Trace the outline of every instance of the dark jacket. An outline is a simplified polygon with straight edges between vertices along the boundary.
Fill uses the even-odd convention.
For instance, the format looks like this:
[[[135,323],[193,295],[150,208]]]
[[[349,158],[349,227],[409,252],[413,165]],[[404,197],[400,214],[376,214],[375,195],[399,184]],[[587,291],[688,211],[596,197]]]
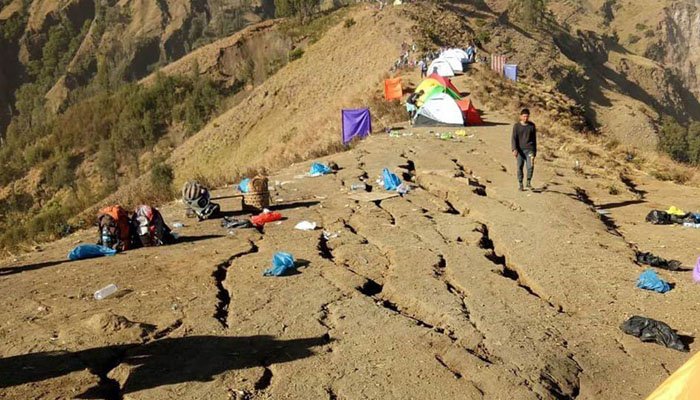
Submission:
[[[535,156],[537,151],[536,140],[536,127],[534,123],[528,121],[527,124],[524,125],[519,122],[513,126],[512,137],[511,141],[512,145],[512,150],[521,153],[525,151],[531,151]]]

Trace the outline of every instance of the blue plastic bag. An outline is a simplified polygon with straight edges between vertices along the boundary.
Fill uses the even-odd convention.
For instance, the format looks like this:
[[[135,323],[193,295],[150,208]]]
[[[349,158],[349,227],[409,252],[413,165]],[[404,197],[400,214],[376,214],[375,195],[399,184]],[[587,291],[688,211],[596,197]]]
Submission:
[[[108,247],[94,244],[81,244],[74,248],[68,255],[69,260],[73,261],[83,259],[93,258],[105,256],[112,256],[116,254],[117,250],[112,249]]]
[[[238,186],[238,190],[242,193],[248,193],[249,191],[249,187],[250,179],[248,178],[242,179]]]
[[[646,269],[639,277],[637,283],[637,287],[643,289],[655,291],[659,293],[663,293],[667,292],[671,290],[670,285],[666,282],[662,280],[657,276],[656,272],[651,269]]]
[[[313,162],[311,166],[309,174],[313,176],[316,176],[329,174],[333,171],[329,167],[324,164],[322,164],[317,162]]]
[[[264,276],[283,276],[288,274],[296,269],[296,264],[294,258],[291,254],[283,252],[278,252],[273,256],[272,263],[272,267],[264,271]]]
[[[385,190],[393,191],[398,189],[397,188],[401,185],[401,181],[396,175],[392,173],[386,168],[383,168],[382,174],[384,185]]]

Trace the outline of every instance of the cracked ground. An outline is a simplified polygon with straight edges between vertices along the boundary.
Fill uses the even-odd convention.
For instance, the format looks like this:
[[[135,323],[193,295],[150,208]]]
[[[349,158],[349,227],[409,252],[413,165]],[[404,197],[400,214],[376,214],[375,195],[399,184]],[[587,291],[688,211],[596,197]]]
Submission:
[[[676,200],[679,189],[641,177],[626,177],[630,200],[642,190],[646,200],[615,208],[603,219],[594,209],[609,200],[597,187],[595,177],[584,176],[564,167],[569,161],[537,160],[535,183],[539,192],[517,193],[508,135],[510,128],[503,118],[490,117],[500,124],[469,129],[470,136],[442,142],[430,130],[412,130],[412,137],[372,136],[347,152],[324,158],[342,167],[335,175],[301,179],[311,162],[301,163],[270,176],[274,204],[286,220],[266,225],[262,231],[251,229],[227,231],[215,220],[200,222],[184,218],[182,206],[174,203],[161,209],[168,223],[185,222],[180,243],[168,247],[133,250],[111,258],[66,262],[65,255],[78,241],[93,242],[94,231],[81,232],[0,264],[0,358],[0,398],[219,399],[642,399],[689,356],[623,335],[618,325],[635,313],[663,320],[686,335],[695,336],[700,325],[694,318],[699,298],[687,272],[658,271],[677,288],[664,296],[636,289],[634,283],[642,268],[633,261],[636,248],[692,264],[696,248],[675,244],[675,238],[691,241],[695,232],[644,224],[647,210]],[[362,203],[348,198],[351,185],[364,179],[374,193],[384,191],[375,181],[385,166],[415,185],[407,196]],[[294,276],[262,277],[276,251],[291,252],[303,265]],[[231,187],[213,192],[228,215],[245,217]],[[92,300],[92,292],[112,282],[121,290],[103,301]],[[299,232],[293,226],[301,220],[316,221],[323,229]],[[686,189],[682,198],[697,196],[696,189]]]

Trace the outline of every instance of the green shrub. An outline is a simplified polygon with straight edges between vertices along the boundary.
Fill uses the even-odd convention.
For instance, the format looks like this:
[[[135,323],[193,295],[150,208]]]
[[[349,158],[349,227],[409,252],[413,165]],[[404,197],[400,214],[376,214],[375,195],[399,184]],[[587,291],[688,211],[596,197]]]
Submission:
[[[638,42],[641,38],[639,36],[635,35],[630,35],[628,38],[629,45],[630,44],[634,44]]]
[[[301,48],[296,48],[291,51],[290,51],[288,55],[289,59],[290,62],[298,59],[302,57],[304,53],[304,50]]]
[[[655,31],[653,29],[649,29],[644,32],[644,37],[647,38],[651,38],[655,36]]]
[[[635,26],[636,30],[639,31],[643,31],[648,28],[647,27],[645,24],[641,23],[637,23]]]
[[[150,180],[152,188],[155,193],[161,193],[168,197],[172,195],[173,190],[172,185],[174,178],[174,173],[172,167],[164,163],[158,161],[151,170]]]
[[[352,18],[347,18],[344,22],[344,26],[345,28],[349,28],[356,24],[356,21]]]

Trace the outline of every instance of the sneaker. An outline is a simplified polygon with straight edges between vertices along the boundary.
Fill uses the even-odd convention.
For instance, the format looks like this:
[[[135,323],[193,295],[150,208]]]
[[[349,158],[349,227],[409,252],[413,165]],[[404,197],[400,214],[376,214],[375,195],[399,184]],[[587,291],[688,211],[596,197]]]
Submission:
[[[522,185],[523,184],[520,184],[518,190],[522,192],[525,190]]]
[[[528,182],[525,187],[526,190],[533,190],[533,188],[530,183],[531,182]]]

